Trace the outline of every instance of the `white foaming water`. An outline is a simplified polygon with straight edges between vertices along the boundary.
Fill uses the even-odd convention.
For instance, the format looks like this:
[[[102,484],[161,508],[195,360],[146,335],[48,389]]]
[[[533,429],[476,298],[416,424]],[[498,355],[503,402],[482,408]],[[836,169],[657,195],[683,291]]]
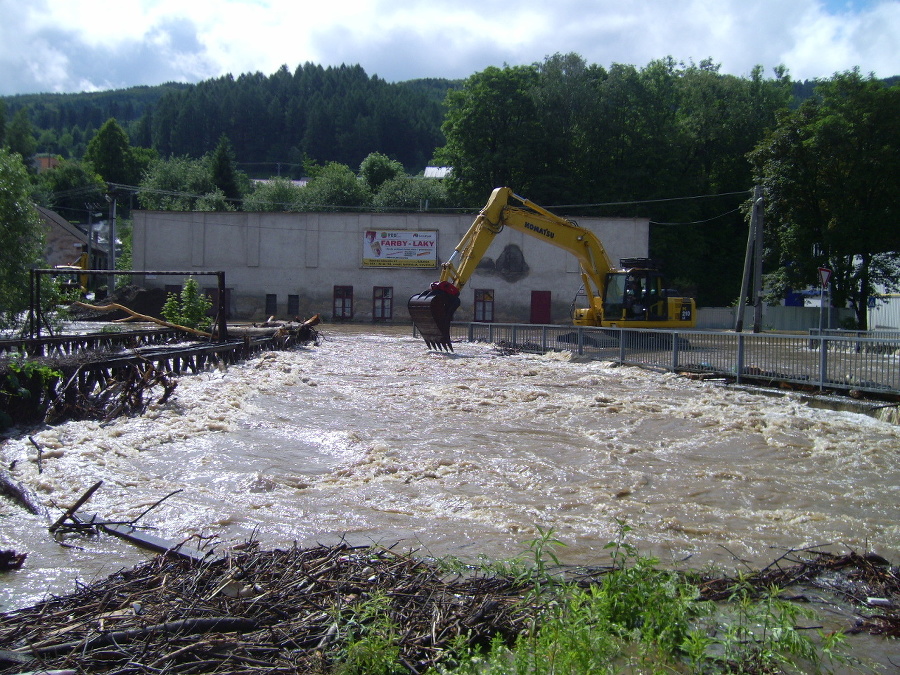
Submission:
[[[565,564],[606,564],[605,544],[615,536],[617,519],[634,527],[632,543],[666,563],[697,566],[712,560],[732,567],[733,555],[763,566],[787,548],[824,544],[874,550],[895,561],[900,551],[900,428],[862,415],[811,409],[793,397],[774,398],[563,354],[499,356],[489,345],[461,343],[454,355],[429,352],[403,328],[376,333],[357,327],[325,327],[322,346],[264,355],[238,366],[181,378],[173,400],[138,417],[108,423],[71,422],[31,434],[43,450],[40,474],[36,450],[26,437],[9,440],[0,449],[0,462],[50,506],[68,506],[98,479],[105,483],[84,509],[117,520],[131,520],[167,494],[180,489],[142,519],[175,541],[212,536],[225,545],[256,538],[266,547],[337,542],[396,544],[435,555],[501,558],[521,553],[538,526],[552,527],[567,547],[556,552]],[[72,591],[74,578],[86,581],[139,561],[143,554],[110,539],[77,542],[84,550],[61,548],[50,540],[44,522],[0,502],[0,547],[31,552],[23,569],[4,578],[0,609],[29,604],[46,593]]]

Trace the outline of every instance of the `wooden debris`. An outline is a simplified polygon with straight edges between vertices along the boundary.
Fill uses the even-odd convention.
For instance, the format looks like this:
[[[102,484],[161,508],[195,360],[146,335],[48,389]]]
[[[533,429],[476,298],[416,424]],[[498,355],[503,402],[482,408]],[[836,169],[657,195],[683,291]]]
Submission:
[[[8,652],[0,654],[0,673],[19,673],[24,670],[73,667],[84,673],[130,672],[133,663],[151,664],[152,672],[183,673],[284,672],[327,673],[343,647],[343,637],[363,605],[381,597],[389,623],[395,625],[401,660],[412,673],[423,673],[439,661],[444,650],[460,638],[485,645],[495,633],[511,638],[525,628],[527,619],[519,603],[523,590],[510,580],[480,576],[451,576],[434,564],[379,547],[354,547],[344,544],[331,547],[262,551],[253,542],[213,562],[163,556],[59,598],[0,616],[0,642]],[[244,593],[224,592],[237,585]]]
[[[18,569],[22,566],[27,557],[27,553],[19,553],[14,550],[10,549],[8,550],[0,550],[0,573]]]
[[[9,499],[15,503],[21,506],[33,515],[48,517],[47,511],[31,490],[14,479],[7,473],[0,468],[0,495]]]
[[[144,549],[159,553],[176,555],[200,562],[208,558],[210,554],[193,547],[187,546],[182,543],[169,541],[140,530],[132,523],[122,523],[106,521],[95,515],[78,514],[78,522],[96,528]]]
[[[71,667],[80,673],[164,672],[169,673],[332,673],[345,650],[347,633],[359,629],[361,618],[378,609],[399,652],[398,660],[411,673],[425,673],[439,664],[447,649],[464,643],[486,646],[495,635],[511,642],[533,619],[524,600],[533,587],[525,582],[475,571],[453,574],[432,562],[380,547],[326,546],[265,551],[252,542],[235,547],[214,560],[163,556],[79,589],[75,593],[0,615],[0,675]],[[854,584],[844,589],[851,601],[890,600],[893,609],[882,603],[861,605],[854,630],[896,636],[900,620],[897,602],[900,597],[898,570],[876,556],[792,551],[759,573],[740,579],[762,593],[769,585],[813,584],[823,588],[837,571]],[[703,599],[726,600],[738,580],[725,577],[700,582]],[[569,573],[575,582],[587,585],[597,582],[611,567]]]
[[[134,319],[153,323],[187,332],[197,336],[211,338],[211,333],[171,323],[149,315],[138,313],[123,305],[116,303],[98,306],[77,301],[71,304],[79,307],[91,310],[102,311],[107,311],[111,308],[126,312],[129,316],[129,320]]]
[[[171,373],[162,371],[149,361],[141,361],[103,372],[94,370],[89,378],[78,368],[58,391],[45,416],[45,423],[52,424],[73,419],[97,419],[108,421],[123,415],[138,415],[145,411],[155,397],[157,404],[165,403],[177,387],[177,381]],[[153,393],[154,389],[162,389],[157,398]]]
[[[762,592],[771,587],[785,588],[793,586],[803,586],[824,589],[841,597],[853,605],[861,608],[870,606],[869,598],[876,597],[888,601],[878,607],[884,611],[876,616],[869,613],[860,616],[856,623],[848,632],[862,632],[899,638],[900,634],[900,568],[893,567],[882,557],[870,552],[863,554],[852,552],[842,555],[810,549],[791,549],[764,569],[744,576],[740,581]],[[728,599],[738,581],[729,577],[717,577],[704,580],[699,586],[702,599],[719,601]]]
[[[94,484],[70,507],[65,511],[63,515],[50,525],[49,529],[50,533],[54,533],[57,530],[92,496],[97,489],[102,486],[103,481],[99,481]]]

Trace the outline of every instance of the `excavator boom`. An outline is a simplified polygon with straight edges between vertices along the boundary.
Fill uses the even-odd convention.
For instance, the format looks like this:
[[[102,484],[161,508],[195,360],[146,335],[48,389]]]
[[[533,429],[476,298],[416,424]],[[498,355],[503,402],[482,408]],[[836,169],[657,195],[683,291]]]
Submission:
[[[408,303],[408,310],[415,326],[430,348],[452,351],[450,328],[454,313],[460,305],[459,293],[476,269],[495,237],[504,227],[508,227],[570,252],[579,261],[584,288],[589,301],[588,307],[575,310],[572,321],[579,325],[609,326],[690,327],[694,325],[694,302],[689,298],[675,298],[669,294],[655,270],[641,269],[613,270],[605,249],[594,233],[515,194],[509,187],[494,189],[489,199],[447,261],[441,265],[441,279],[424,292],[412,296]],[[521,205],[510,204],[511,200],[518,201]],[[614,291],[607,299],[607,290]]]

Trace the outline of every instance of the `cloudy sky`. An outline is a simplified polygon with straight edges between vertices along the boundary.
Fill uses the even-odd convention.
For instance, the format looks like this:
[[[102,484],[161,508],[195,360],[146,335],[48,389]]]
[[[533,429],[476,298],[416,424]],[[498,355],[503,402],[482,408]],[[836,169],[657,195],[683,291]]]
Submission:
[[[368,74],[393,82],[426,77],[464,78],[491,65],[535,63],[554,53],[575,52],[594,64],[626,63],[640,66],[669,55],[678,61],[695,62],[711,57],[725,72],[745,76],[758,63],[770,75],[773,67],[784,63],[794,79],[811,79],[854,68],[883,77],[900,74],[900,0],[517,0],[147,0],[0,0],[0,95],[42,92],[75,92],[158,84],[169,81],[194,82],[228,73],[260,72],[270,74],[286,63],[291,71],[304,61],[323,65],[360,64]]]

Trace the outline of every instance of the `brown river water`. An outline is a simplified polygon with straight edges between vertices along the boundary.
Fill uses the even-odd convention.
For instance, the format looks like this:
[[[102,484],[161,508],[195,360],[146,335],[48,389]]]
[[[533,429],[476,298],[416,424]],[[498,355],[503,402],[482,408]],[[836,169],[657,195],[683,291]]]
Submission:
[[[407,329],[324,326],[322,344],[287,352],[269,353],[236,366],[181,378],[173,400],[140,416],[108,423],[72,422],[31,433],[43,450],[39,474],[36,447],[23,435],[0,445],[0,462],[57,514],[99,479],[105,482],[85,508],[110,519],[131,520],[172,491],[181,490],[142,518],[158,535],[181,541],[196,535],[214,538],[222,547],[255,538],[266,547],[337,542],[397,544],[425,555],[499,559],[523,553],[539,527],[551,527],[566,546],[556,551],[563,564],[604,565],[610,560],[603,546],[615,537],[617,520],[628,523],[637,549],[679,568],[716,563],[731,571],[742,562],[763,567],[788,549],[819,545],[836,552],[872,550],[900,564],[900,427],[862,414],[812,408],[793,396],[776,397],[563,354],[503,354],[489,344],[458,343],[454,354],[429,352]],[[24,569],[0,578],[0,610],[22,606],[143,560],[144,554],[110,538],[71,542],[79,548],[62,548],[48,537],[45,522],[0,499],[0,547],[30,552]]]

